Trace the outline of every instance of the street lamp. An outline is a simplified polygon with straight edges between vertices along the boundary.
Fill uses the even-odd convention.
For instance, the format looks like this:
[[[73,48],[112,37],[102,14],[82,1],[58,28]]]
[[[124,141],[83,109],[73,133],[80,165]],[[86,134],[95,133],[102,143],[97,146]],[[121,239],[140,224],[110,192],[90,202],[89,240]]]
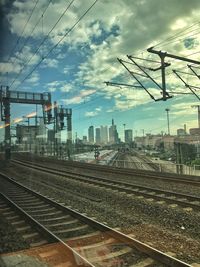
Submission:
[[[168,131],[168,135],[170,135],[170,131],[169,122],[169,113],[170,109],[168,108],[165,109],[165,110],[167,113],[167,117]]]

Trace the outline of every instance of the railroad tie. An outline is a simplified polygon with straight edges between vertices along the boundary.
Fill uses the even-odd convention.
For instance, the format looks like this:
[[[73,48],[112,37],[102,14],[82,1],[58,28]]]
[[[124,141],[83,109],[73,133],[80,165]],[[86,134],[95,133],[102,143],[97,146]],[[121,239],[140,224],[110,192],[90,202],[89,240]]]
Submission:
[[[137,263],[135,263],[129,267],[149,267],[155,264],[155,261],[151,258],[147,258]]]

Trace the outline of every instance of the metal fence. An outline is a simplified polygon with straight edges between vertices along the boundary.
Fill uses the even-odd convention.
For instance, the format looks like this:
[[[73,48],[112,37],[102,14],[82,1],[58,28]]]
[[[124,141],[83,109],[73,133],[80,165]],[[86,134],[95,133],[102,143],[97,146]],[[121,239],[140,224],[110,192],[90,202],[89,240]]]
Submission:
[[[106,161],[101,160],[98,164],[105,165],[111,165],[120,168],[130,168],[151,171],[166,173],[173,173],[189,175],[193,175],[200,176],[200,165],[188,166],[183,164],[167,163],[157,163],[151,162],[153,163],[138,162],[123,160],[115,160],[111,162],[113,163],[109,163]]]

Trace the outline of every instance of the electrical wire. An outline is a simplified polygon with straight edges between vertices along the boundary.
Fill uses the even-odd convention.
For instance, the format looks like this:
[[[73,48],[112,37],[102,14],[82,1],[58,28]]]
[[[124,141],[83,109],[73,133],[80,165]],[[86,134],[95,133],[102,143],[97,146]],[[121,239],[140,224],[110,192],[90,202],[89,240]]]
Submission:
[[[36,0],[35,5],[34,5],[28,18],[24,25],[24,26],[20,35],[17,39],[17,40],[14,45],[9,54],[7,62],[9,62],[10,61],[13,54],[20,41],[22,38],[26,28],[30,20],[37,5],[39,1],[40,0]],[[0,84],[1,84],[4,78],[4,76],[0,82]]]
[[[49,56],[54,49],[64,40],[69,33],[73,31],[73,30],[86,15],[98,1],[99,0],[95,0],[91,6],[83,13],[75,23],[64,35],[48,52],[37,64],[31,71],[28,75],[26,75],[24,79],[21,81],[19,85],[16,89],[33,73],[44,60],[45,59]]]
[[[190,29],[195,26],[199,24],[200,24],[200,21],[199,21],[195,23],[190,26],[187,27],[181,31],[177,34],[177,33],[167,38],[163,41],[160,42],[155,45],[154,44],[154,48],[161,45],[162,44],[163,44],[167,41],[174,40],[172,39],[180,37],[180,34],[184,32],[189,29]]]
[[[187,38],[191,38],[200,34],[199,28],[198,30],[199,31],[193,34],[182,38],[177,40],[176,39],[167,43],[163,44],[162,47],[168,46],[170,44],[183,41],[184,40]]]
[[[38,52],[44,43],[48,38],[49,36],[55,28],[66,13],[75,0],[72,0],[67,6],[61,15],[53,26],[48,33],[43,39],[39,45],[33,53],[33,54],[24,65],[20,71],[10,85],[10,87],[12,86],[17,79],[21,74],[22,72],[31,61],[32,59]]]
[[[28,42],[32,36],[33,33],[43,17],[47,10],[49,6],[52,1],[53,0],[50,0],[42,13],[42,15],[41,15],[32,29],[32,30],[29,35],[26,39],[23,45],[19,51],[17,52],[20,53],[21,53],[23,49]],[[13,83],[14,83],[17,78],[19,74],[17,74],[14,79],[10,84],[9,87],[11,87]],[[17,57],[15,57],[15,61],[13,63],[14,65],[17,59]],[[26,61],[23,66],[24,67],[26,63]]]

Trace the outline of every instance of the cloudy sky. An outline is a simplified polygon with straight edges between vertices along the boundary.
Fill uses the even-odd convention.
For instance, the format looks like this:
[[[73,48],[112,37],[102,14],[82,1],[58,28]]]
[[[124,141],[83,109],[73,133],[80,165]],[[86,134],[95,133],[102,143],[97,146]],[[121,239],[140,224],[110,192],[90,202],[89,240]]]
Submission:
[[[116,86],[106,86],[105,81],[109,81],[137,86],[137,82],[125,68],[119,62],[117,58],[130,62],[126,55],[131,55],[141,58],[135,60],[160,86],[161,82],[160,70],[152,71],[148,68],[159,68],[159,63],[146,61],[145,59],[159,61],[159,56],[147,52],[147,48],[154,46],[154,50],[163,50],[173,54],[193,59],[200,60],[200,23],[199,19],[200,7],[200,0],[114,0],[50,0],[36,0],[32,1],[18,0],[1,0],[0,21],[0,30],[1,34],[0,45],[0,84],[9,86],[12,91],[51,92],[53,100],[73,110],[73,131],[78,133],[79,138],[85,135],[89,126],[110,125],[113,117],[118,127],[119,133],[123,138],[123,124],[132,129],[136,135],[142,135],[142,128],[146,132],[154,134],[162,131],[167,132],[166,108],[170,108],[170,122],[171,132],[175,133],[177,128],[182,128],[185,122],[188,128],[197,127],[197,110],[190,106],[199,104],[199,100],[195,95],[178,93],[191,93],[174,73],[173,69],[182,71],[181,76],[187,83],[195,86],[199,86],[199,79],[193,75],[186,62],[166,58],[166,62],[172,63],[166,70],[167,91],[174,97],[166,101],[154,101],[143,88]],[[148,78],[136,75],[140,82],[156,99],[161,97],[161,89]],[[20,118],[35,110],[34,106],[12,104],[12,119]],[[131,72],[144,73],[133,65],[125,63]],[[195,68],[196,72],[200,74],[200,68]],[[3,136],[3,129],[0,129],[0,135]],[[198,89],[194,92],[198,95]]]

